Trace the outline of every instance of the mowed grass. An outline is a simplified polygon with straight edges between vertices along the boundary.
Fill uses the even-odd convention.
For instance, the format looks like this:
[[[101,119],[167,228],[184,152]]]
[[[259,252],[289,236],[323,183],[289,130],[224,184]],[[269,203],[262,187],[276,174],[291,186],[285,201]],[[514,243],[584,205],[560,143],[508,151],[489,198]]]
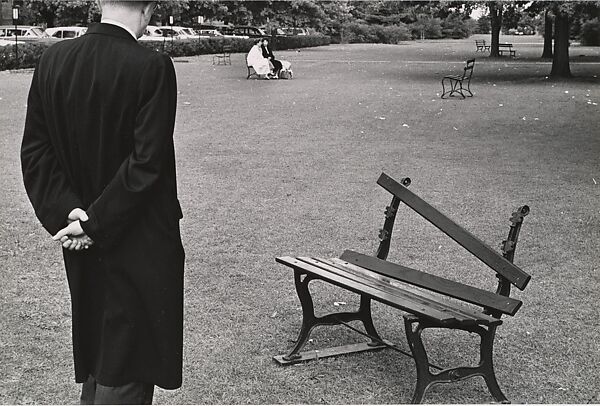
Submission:
[[[540,38],[503,38],[516,44],[518,59],[490,59],[475,51],[474,40],[413,42],[400,45],[339,45],[277,53],[293,63],[295,78],[290,81],[247,80],[243,54],[232,55],[232,66],[212,66],[210,56],[176,59],[179,93],[176,132],[179,192],[184,212],[182,234],[186,252],[186,294],[184,384],[180,391],[157,391],[154,402],[174,404],[318,404],[406,403],[410,401],[416,378],[413,360],[390,350],[280,368],[271,358],[292,347],[302,319],[291,270],[275,263],[275,255],[337,256],[347,248],[373,253],[390,195],[375,184],[382,170],[394,177],[412,177],[412,189],[494,248],[507,236],[510,213],[523,203],[532,207],[522,229],[515,263],[533,276],[527,290],[512,292],[525,306],[499,328],[495,344],[495,368],[501,387],[513,403],[598,403],[600,352],[598,333],[600,202],[600,81],[600,49],[571,46],[573,81],[550,81],[550,63],[541,60]],[[70,303],[60,250],[38,224],[23,189],[18,155],[31,72],[0,72],[0,190],[0,403],[77,403],[79,388],[73,381],[70,327]],[[398,218],[389,260],[494,290],[495,274],[404,206]],[[424,335],[434,363],[444,366],[477,361],[477,337],[445,331],[429,331]],[[426,403],[477,403],[493,401],[481,378],[435,387],[426,394]],[[477,57],[471,99],[440,100],[442,75],[460,72],[466,58]],[[376,303],[373,315],[380,334],[408,351],[400,312]],[[348,309],[358,302],[353,295],[322,283],[313,284],[318,313]],[[365,340],[355,333],[339,326],[317,328],[307,350]]]

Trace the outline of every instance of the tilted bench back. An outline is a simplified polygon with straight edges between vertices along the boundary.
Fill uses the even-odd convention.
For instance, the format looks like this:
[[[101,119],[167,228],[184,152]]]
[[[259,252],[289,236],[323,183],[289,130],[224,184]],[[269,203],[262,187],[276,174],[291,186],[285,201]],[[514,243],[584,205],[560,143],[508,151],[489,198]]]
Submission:
[[[463,77],[463,79],[470,79],[472,75],[475,62],[475,59],[469,59],[471,60],[467,60],[466,65],[464,68]]]
[[[413,193],[407,188],[384,173],[382,173],[377,183],[391,193],[395,198],[403,202],[450,237],[512,284],[522,290],[527,286],[531,276],[515,265],[503,256],[440,212],[432,206]],[[514,247],[505,247],[506,256],[512,260]],[[378,257],[384,260],[387,255],[387,251],[383,253],[378,252]],[[523,210],[528,212],[528,208],[524,206]],[[508,291],[499,293],[508,295]],[[392,207],[393,214],[395,218],[395,211]],[[409,180],[403,182],[410,184]],[[390,220],[389,216],[386,223]]]

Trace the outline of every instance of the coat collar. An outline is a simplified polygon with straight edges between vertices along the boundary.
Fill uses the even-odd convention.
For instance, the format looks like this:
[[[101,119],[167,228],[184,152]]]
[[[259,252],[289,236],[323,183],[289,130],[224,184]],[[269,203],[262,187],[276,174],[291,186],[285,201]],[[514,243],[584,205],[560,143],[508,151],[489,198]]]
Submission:
[[[96,23],[89,26],[86,34],[96,34],[107,35],[124,39],[130,40],[135,42],[136,41],[129,32],[122,28],[115,25],[111,24]]]

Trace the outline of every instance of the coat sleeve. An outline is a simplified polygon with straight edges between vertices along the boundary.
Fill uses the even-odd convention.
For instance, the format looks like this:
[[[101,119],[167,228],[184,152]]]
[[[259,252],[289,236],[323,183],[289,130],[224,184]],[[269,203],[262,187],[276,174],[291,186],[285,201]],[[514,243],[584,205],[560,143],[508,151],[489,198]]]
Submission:
[[[37,217],[48,232],[54,234],[67,225],[67,215],[75,208],[83,208],[81,200],[73,189],[60,163],[55,148],[50,139],[44,109],[43,101],[40,95],[39,70],[39,64],[35,69],[28,97],[27,109],[24,132],[21,148],[21,164],[25,188]]]
[[[269,53],[264,46],[261,46],[262,55],[263,57],[268,59],[269,57]]]
[[[163,54],[156,54],[146,65],[141,74],[138,103],[138,109],[133,137],[133,147],[127,158],[123,161],[115,175],[98,198],[87,209],[89,220],[82,223],[83,230],[101,247],[118,243],[119,236],[126,230],[141,207],[150,196],[150,192],[158,180],[164,163],[168,158],[169,145],[172,141],[176,111],[177,88],[174,68],[170,58]]]

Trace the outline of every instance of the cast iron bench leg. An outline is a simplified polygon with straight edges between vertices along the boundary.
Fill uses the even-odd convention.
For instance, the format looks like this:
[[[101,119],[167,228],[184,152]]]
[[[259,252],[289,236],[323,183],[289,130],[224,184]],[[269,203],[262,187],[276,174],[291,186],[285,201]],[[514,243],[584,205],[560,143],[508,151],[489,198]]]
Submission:
[[[297,293],[302,306],[303,318],[302,324],[295,347],[283,358],[287,361],[292,360],[300,357],[299,351],[306,343],[309,337],[311,330],[318,324],[314,312],[314,306],[312,298],[307,284],[314,278],[310,275],[305,275],[304,279],[302,279],[302,273],[298,271],[294,271],[295,284]]]
[[[361,295],[361,300],[359,309],[358,313],[361,320],[365,328],[366,332],[371,338],[372,340],[368,345],[373,346],[379,345],[383,341],[377,332],[374,326],[372,318],[371,307],[371,299],[365,295]]]
[[[367,344],[372,347],[380,346],[383,341],[376,331],[372,320],[370,303],[371,299],[365,295],[361,295],[360,309],[356,312],[344,312],[328,314],[321,317],[316,317],[314,313],[314,304],[310,293],[309,286],[310,281],[317,279],[311,275],[307,275],[299,271],[294,272],[296,290],[302,307],[303,317],[302,325],[295,346],[288,354],[283,357],[283,360],[290,361],[301,358],[300,350],[307,342],[311,332],[316,326],[327,325],[338,325],[352,321],[361,321],[363,324],[367,333],[373,340]]]
[[[406,336],[415,361],[417,372],[417,382],[411,403],[415,404],[422,402],[426,390],[434,384],[443,383],[448,383],[466,379],[475,376],[482,376],[490,392],[497,402],[510,403],[501,390],[496,379],[493,367],[493,343],[496,327],[492,326],[485,328],[481,326],[443,326],[436,323],[424,321],[413,315],[404,316]],[[447,328],[460,330],[479,334],[481,339],[480,348],[480,363],[475,367],[461,367],[446,369],[436,374],[430,373],[428,357],[420,335],[425,328]]]
[[[444,96],[452,97],[455,92],[461,95],[463,99],[467,97],[463,94],[463,90],[469,91],[471,98],[472,94],[468,89],[462,87],[463,80],[452,78],[446,77],[442,79],[443,92],[441,98],[444,99]],[[447,91],[445,91],[445,82],[447,79],[450,83],[450,89]]]

